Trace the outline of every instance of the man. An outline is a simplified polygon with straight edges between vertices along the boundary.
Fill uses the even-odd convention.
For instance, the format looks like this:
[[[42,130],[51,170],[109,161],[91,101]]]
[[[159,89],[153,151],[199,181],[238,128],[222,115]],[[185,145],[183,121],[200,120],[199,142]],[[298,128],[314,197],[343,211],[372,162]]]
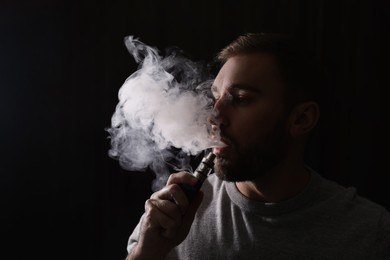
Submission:
[[[212,91],[215,98],[214,112],[210,119],[213,129],[220,132],[221,140],[225,145],[212,148],[215,156],[215,174],[210,175],[193,201],[189,203],[185,194],[178,184],[195,185],[196,179],[188,173],[182,172],[171,175],[165,187],[152,195],[145,205],[145,214],[129,239],[127,259],[390,259],[390,214],[384,208],[358,196],[353,188],[345,188],[322,177],[307,165],[304,160],[305,146],[317,124],[320,114],[318,98],[322,83],[320,70],[301,47],[282,35],[264,34],[248,34],[241,36],[221,51],[218,56],[222,66],[212,86]]]

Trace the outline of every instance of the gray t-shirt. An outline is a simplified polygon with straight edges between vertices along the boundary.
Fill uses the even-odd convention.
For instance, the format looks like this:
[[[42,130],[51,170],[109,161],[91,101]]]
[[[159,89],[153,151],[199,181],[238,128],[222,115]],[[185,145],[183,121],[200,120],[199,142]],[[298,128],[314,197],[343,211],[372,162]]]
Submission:
[[[250,200],[242,195],[237,189],[234,183],[222,181],[213,174],[209,176],[202,187],[205,195],[188,236],[181,244],[172,250],[166,259],[270,259],[274,260],[283,259],[295,260],[294,259],[390,259],[390,214],[385,208],[357,195],[355,188],[346,188],[324,178],[312,170],[310,182],[303,192],[291,199],[276,203],[266,203]],[[128,251],[138,239],[139,224],[129,238]]]

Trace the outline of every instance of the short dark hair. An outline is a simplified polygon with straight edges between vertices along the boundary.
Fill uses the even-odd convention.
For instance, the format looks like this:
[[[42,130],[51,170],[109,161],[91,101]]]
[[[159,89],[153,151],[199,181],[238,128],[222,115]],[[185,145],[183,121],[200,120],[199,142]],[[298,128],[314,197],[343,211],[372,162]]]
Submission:
[[[238,37],[224,48],[217,54],[216,59],[223,65],[227,60],[233,56],[261,52],[269,53],[275,56],[282,77],[286,84],[286,106],[290,109],[300,102],[307,101],[314,101],[320,104],[320,93],[325,83],[325,73],[319,62],[315,58],[314,53],[296,39],[287,34],[273,33],[248,33]]]

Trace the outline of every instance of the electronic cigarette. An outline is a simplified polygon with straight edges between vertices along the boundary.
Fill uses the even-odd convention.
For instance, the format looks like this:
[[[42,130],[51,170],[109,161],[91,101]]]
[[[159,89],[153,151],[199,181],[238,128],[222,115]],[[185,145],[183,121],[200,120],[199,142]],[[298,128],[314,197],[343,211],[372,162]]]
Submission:
[[[179,184],[179,185],[183,190],[186,194],[190,204],[201,187],[203,183],[213,169],[214,165],[214,160],[216,156],[211,152],[204,157],[192,175],[196,177],[198,181],[197,182],[194,186],[191,186],[187,184]]]

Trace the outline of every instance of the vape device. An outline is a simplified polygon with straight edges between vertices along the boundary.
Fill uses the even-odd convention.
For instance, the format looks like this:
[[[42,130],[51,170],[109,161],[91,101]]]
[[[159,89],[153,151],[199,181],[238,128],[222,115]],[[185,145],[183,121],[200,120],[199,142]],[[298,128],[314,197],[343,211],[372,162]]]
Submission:
[[[211,152],[204,157],[192,175],[196,177],[198,181],[197,182],[194,186],[191,186],[187,184],[179,184],[179,185],[183,190],[186,194],[189,201],[191,203],[194,198],[201,187],[203,183],[213,169],[214,165],[214,160],[216,156]]]

